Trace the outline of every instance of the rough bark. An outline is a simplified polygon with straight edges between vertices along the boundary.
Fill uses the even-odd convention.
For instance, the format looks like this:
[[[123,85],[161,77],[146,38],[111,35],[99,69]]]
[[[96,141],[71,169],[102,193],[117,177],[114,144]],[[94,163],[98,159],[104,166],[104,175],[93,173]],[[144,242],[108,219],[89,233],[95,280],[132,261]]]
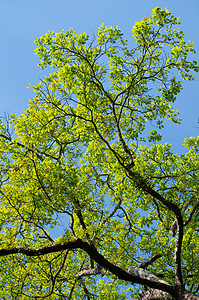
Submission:
[[[168,293],[164,291],[157,289],[155,289],[151,288],[146,291],[140,292],[138,300],[199,300],[199,296],[195,295],[184,290],[183,287],[180,291],[176,286],[176,291],[175,296]],[[151,273],[146,270],[139,267],[129,267],[128,270],[129,273],[135,276],[139,276],[140,278],[144,278],[148,279],[152,281],[159,282],[165,284],[169,285],[168,284],[167,282],[158,278],[158,277]],[[133,299],[131,300],[135,300],[137,299]]]
[[[150,289],[148,290],[140,293],[139,298],[135,299],[127,299],[130,300],[198,300],[199,298],[199,296],[195,295],[192,294],[186,291],[182,292],[181,295],[178,296],[174,298],[169,294],[163,291],[155,289]]]

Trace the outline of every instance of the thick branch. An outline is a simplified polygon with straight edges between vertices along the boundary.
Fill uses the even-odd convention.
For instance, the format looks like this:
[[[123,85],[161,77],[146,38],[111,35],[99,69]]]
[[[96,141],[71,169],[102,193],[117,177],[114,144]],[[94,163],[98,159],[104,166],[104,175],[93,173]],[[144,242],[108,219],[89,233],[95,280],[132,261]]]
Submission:
[[[130,169],[125,169],[126,172],[129,178],[131,178],[139,188],[140,188],[147,194],[158,200],[171,211],[173,212],[176,218],[177,224],[177,232],[176,239],[174,256],[175,272],[176,283],[181,286],[183,286],[182,272],[181,267],[181,251],[183,235],[183,220],[180,208],[174,203],[170,201],[169,201],[151,187],[149,185],[144,178],[141,177],[137,172],[129,170]]]
[[[157,276],[150,272],[144,269],[143,268],[130,266],[129,268],[128,266],[128,272],[131,274],[135,276],[139,276],[141,278],[145,278],[153,282],[157,282],[169,285],[166,281],[159,279]]]
[[[0,249],[0,256],[5,256],[13,254],[23,254],[29,256],[39,256],[69,249],[81,249],[87,253],[96,263],[102,267],[108,270],[113,274],[117,276],[119,279],[127,281],[134,283],[145,285],[151,288],[159,289],[167,292],[174,296],[175,292],[175,288],[166,283],[156,281],[152,281],[147,278],[141,277],[138,275],[133,275],[108,261],[107,259],[100,254],[94,246],[89,244],[79,239],[67,242],[61,244],[57,244],[37,249],[30,249],[22,247],[16,247],[4,249]]]

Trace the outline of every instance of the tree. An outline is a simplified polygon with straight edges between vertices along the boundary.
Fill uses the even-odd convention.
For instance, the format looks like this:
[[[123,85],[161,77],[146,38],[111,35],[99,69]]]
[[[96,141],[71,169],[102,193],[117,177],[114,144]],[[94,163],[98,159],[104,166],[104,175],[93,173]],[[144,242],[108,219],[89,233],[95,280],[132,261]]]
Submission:
[[[182,90],[182,80],[194,80],[193,73],[199,71],[196,61],[188,61],[194,52],[193,43],[185,41],[183,32],[178,29],[179,20],[166,10],[155,8],[151,16],[135,24],[132,31],[136,43],[134,47],[128,45],[120,29],[100,25],[97,37],[90,41],[87,34],[77,34],[71,29],[59,33],[49,32],[36,40],[36,53],[40,59],[40,65],[43,69],[50,67],[53,71],[34,87],[35,97],[30,101],[27,109],[19,116],[13,114],[7,122],[1,121],[0,138],[1,197],[0,270],[1,299],[123,299],[138,297],[142,299],[199,299],[199,211],[198,186],[199,166],[199,138],[192,137],[183,141],[188,153],[179,155],[174,153],[170,144],[161,144],[161,130],[165,119],[180,123],[177,111],[172,107],[177,95]]]

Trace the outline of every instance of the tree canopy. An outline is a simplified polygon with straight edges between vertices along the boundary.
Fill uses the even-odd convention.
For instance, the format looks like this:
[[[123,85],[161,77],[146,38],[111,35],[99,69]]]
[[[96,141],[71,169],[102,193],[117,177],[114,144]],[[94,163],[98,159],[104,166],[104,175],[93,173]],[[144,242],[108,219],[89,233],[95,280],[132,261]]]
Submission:
[[[136,23],[132,30],[132,41],[127,41],[119,27],[99,26],[97,36],[90,39],[86,33],[78,34],[72,29],[58,33],[51,31],[36,40],[36,53],[40,59],[39,65],[49,73],[36,86],[28,86],[35,91],[35,96],[20,116],[12,114],[7,122],[0,121],[0,193],[1,197],[0,236],[0,299],[123,299],[140,297],[144,299],[167,299],[199,299],[199,197],[199,154],[199,138],[191,137],[184,141],[187,153],[175,154],[170,143],[161,144],[161,132],[165,118],[176,124],[180,123],[178,112],[172,106],[182,88],[182,80],[194,80],[193,73],[199,71],[196,61],[190,58],[195,52],[192,42],[185,41],[183,32],[179,29],[180,21],[166,9],[155,8],[150,17]]]

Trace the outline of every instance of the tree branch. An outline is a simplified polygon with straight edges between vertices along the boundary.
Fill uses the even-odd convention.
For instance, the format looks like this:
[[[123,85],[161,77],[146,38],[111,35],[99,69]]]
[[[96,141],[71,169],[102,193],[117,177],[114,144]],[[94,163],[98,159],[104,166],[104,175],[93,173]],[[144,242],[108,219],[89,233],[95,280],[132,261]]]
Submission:
[[[143,269],[147,268],[147,267],[153,263],[155,261],[161,257],[163,255],[157,254],[154,255],[150,258],[142,263],[139,267]]]
[[[78,279],[82,277],[83,276],[89,276],[101,274],[101,276],[104,276],[104,272],[103,268],[99,265],[98,264],[96,268],[87,269],[77,272],[77,275]]]
[[[142,189],[146,194],[151,195],[151,196],[159,201],[171,211],[173,212],[176,218],[177,226],[177,230],[175,246],[174,254],[175,274],[176,281],[178,286],[183,286],[182,272],[181,265],[181,251],[183,235],[183,219],[180,208],[174,203],[171,201],[169,201],[165,198],[158,192],[151,187],[147,182],[140,174],[136,172],[126,168],[125,170],[128,177],[134,181],[138,188]]]
[[[70,250],[75,249],[80,249],[84,251],[99,265],[105,269],[109,270],[112,274],[116,275],[119,279],[131,282],[148,286],[149,288],[153,288],[161,290],[169,293],[174,296],[175,292],[175,287],[173,287],[167,283],[160,280],[156,281],[156,280],[152,281],[150,278],[141,276],[138,274],[132,274],[129,272],[124,270],[108,261],[105,257],[100,254],[94,246],[87,243],[78,238],[76,240],[44,247],[36,249],[31,249],[19,246],[17,247],[2,249],[0,249],[0,257],[9,255],[14,254],[23,254],[27,256],[39,256],[51,253],[55,253],[59,251],[70,249]]]
[[[199,200],[198,203],[195,205],[190,213],[189,217],[188,218],[184,223],[184,226],[186,226],[191,220],[194,214],[198,209],[199,207]]]

